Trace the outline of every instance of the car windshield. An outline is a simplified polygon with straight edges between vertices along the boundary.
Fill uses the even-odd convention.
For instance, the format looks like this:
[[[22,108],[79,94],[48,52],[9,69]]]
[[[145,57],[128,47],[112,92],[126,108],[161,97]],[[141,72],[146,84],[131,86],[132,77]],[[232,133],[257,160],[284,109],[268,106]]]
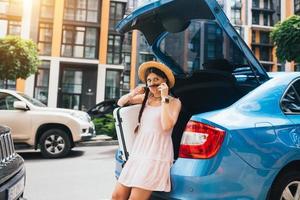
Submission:
[[[27,95],[22,93],[18,93],[18,94],[27,100],[34,105],[40,107],[46,107],[46,105],[35,99]]]
[[[210,20],[202,20],[198,19],[196,20],[192,20],[189,26],[185,31],[177,33],[170,33],[164,38],[160,44],[160,51],[170,60],[181,69],[182,73],[191,75],[195,71],[206,69],[215,69],[228,71],[234,74],[238,78],[246,76],[253,76],[253,73],[244,55],[237,46],[218,25],[216,21]],[[242,30],[237,28],[238,32]]]

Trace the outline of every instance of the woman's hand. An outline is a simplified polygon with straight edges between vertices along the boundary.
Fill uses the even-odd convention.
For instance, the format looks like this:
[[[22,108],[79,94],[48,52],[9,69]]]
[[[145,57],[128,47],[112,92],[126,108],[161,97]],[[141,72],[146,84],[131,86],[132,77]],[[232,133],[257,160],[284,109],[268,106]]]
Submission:
[[[139,94],[144,94],[145,92],[145,90],[143,86],[138,86],[135,88],[130,92],[132,96],[135,96]]]
[[[163,98],[168,96],[169,92],[169,88],[167,84],[165,83],[161,83],[158,87],[158,89],[161,93],[161,97]]]

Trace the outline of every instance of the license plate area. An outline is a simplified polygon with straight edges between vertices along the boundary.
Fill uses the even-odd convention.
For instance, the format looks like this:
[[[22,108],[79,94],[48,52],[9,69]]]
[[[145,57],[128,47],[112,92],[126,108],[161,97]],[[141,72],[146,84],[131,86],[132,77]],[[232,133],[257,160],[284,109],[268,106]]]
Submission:
[[[19,181],[10,188],[9,187],[8,194],[8,200],[14,200],[23,192],[25,185],[25,180],[23,176]]]

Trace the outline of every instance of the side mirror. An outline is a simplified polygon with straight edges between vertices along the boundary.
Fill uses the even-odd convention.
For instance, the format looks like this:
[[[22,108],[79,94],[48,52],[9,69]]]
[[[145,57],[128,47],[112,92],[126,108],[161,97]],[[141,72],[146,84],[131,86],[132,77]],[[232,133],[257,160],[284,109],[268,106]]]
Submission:
[[[24,111],[28,110],[28,108],[25,102],[19,101],[15,101],[13,105],[16,110],[24,110]]]

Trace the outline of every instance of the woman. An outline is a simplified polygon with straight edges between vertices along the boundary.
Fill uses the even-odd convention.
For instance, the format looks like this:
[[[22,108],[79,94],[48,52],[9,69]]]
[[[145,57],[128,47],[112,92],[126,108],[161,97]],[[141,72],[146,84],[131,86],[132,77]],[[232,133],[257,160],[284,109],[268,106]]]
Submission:
[[[180,100],[169,96],[169,89],[173,87],[175,83],[175,79],[171,70],[166,66],[158,62],[150,61],[142,64],[139,68],[138,74],[141,81],[145,83],[147,87],[138,87],[128,94],[121,97],[118,102],[119,106],[135,104],[142,104],[138,119],[138,124],[135,132],[137,135],[128,160],[123,169],[116,185],[115,190],[112,196],[112,200],[147,200],[151,195],[152,191],[163,191],[168,192],[171,190],[170,177],[170,169],[173,162],[173,147],[171,137],[172,130],[177,120],[181,108],[181,104]]]

